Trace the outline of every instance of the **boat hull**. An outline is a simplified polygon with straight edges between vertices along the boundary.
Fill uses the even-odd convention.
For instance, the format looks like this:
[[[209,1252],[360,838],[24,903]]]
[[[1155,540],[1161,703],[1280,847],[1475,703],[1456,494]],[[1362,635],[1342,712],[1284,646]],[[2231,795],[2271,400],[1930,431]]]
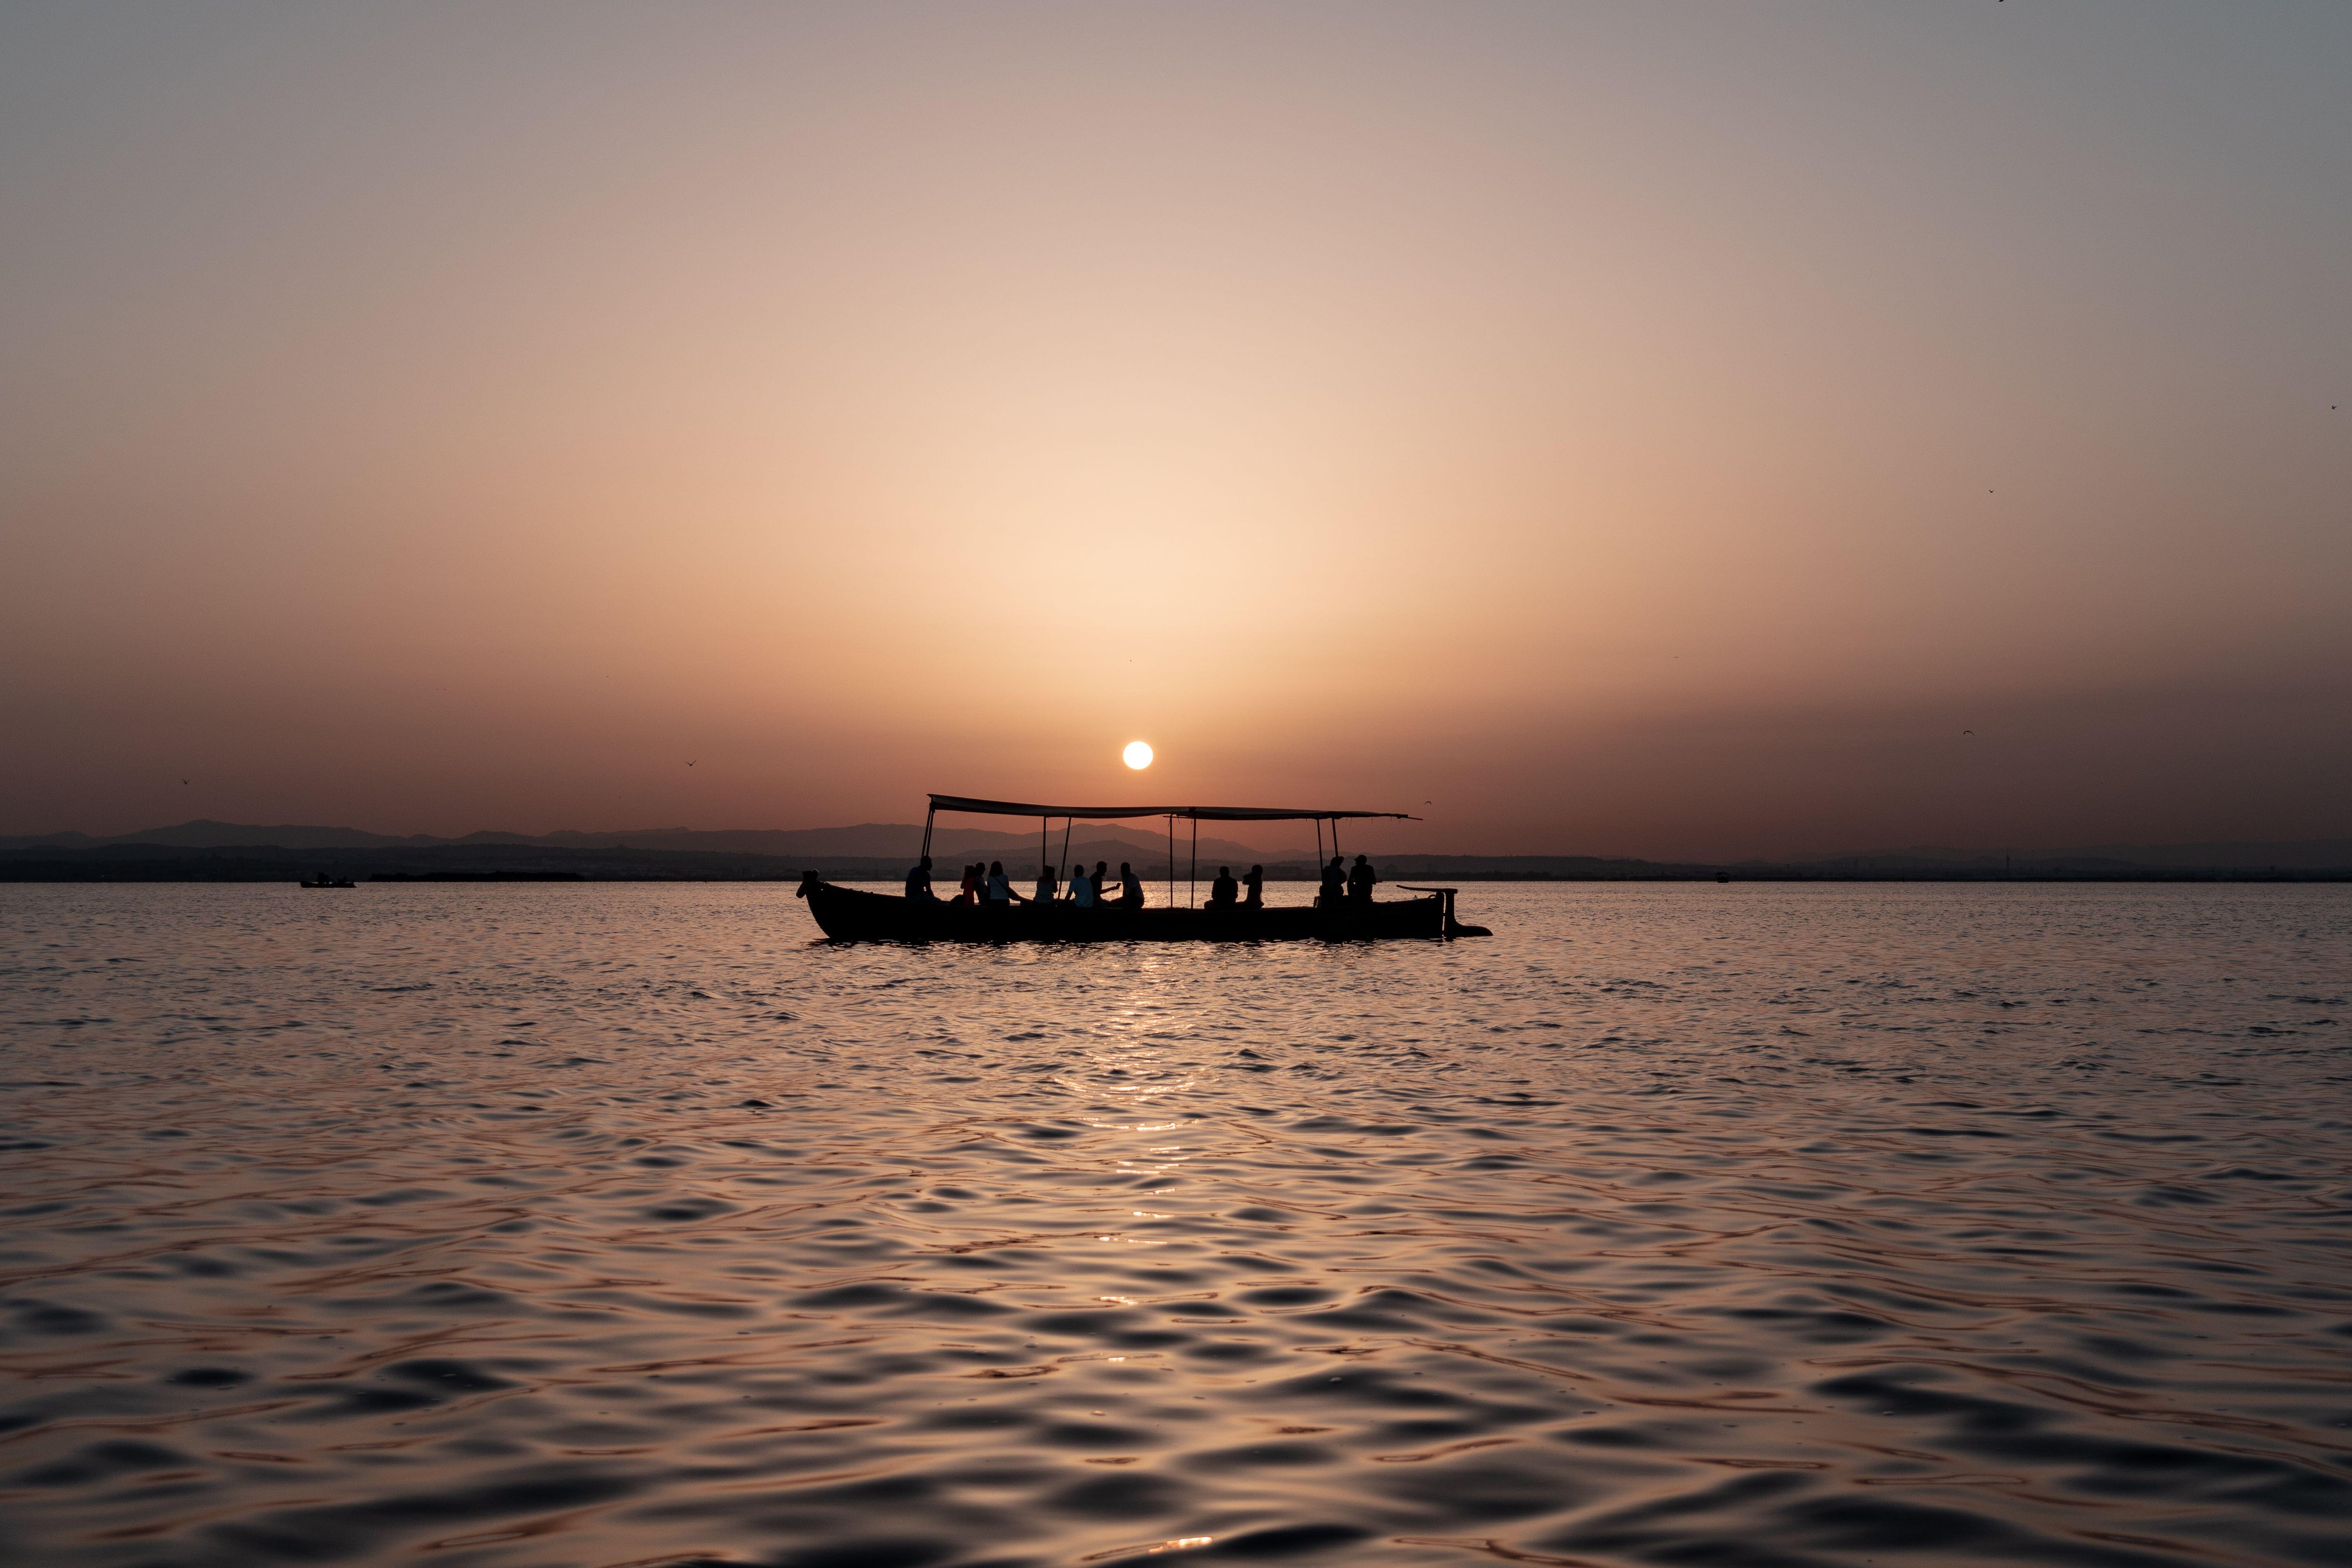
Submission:
[[[1400,901],[1381,901],[1328,910],[1312,907],[1085,909],[1065,903],[1003,908],[908,898],[837,886],[811,874],[798,890],[824,936],[837,941],[965,942],[969,943],[1233,942],[1297,940],[1441,939],[1452,935],[1444,898],[1434,895]]]

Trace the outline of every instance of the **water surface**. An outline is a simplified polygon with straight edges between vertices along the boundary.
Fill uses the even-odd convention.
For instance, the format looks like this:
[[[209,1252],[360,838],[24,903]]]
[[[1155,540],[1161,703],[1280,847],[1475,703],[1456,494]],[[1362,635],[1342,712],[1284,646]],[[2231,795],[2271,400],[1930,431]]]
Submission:
[[[2352,890],[2333,887],[1672,886],[1474,887],[1462,911],[1498,935],[1453,945],[921,949],[821,946],[789,886],[8,887],[0,904],[0,1558],[44,1564],[941,1565],[1261,1562],[1402,1564],[2331,1563],[2352,1556]]]

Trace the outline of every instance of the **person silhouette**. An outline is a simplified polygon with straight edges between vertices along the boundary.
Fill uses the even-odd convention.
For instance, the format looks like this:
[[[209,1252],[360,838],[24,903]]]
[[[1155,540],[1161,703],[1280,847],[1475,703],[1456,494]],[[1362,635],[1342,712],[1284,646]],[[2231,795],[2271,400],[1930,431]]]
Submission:
[[[1348,896],[1350,903],[1367,904],[1372,901],[1373,888],[1378,880],[1376,873],[1365,856],[1360,853],[1349,873],[1347,884]]]
[[[989,909],[999,911],[1009,910],[1016,896],[1001,862],[992,861],[989,862],[985,888],[985,896]]]
[[[1239,885],[1227,866],[1220,866],[1212,886],[1209,901],[1211,908],[1229,909],[1235,904]]]
[[[1343,856],[1336,854],[1321,871],[1318,902],[1319,907],[1333,908],[1339,907],[1343,900],[1347,879]]]
[[[1060,891],[1055,867],[1049,863],[1042,865],[1035,885],[1032,902],[1040,906],[1048,905],[1055,902]]]
[[[1127,909],[1139,909],[1144,906],[1145,899],[1143,887],[1139,876],[1132,870],[1129,862],[1122,862],[1120,868],[1121,894],[1115,906]]]
[[[1098,882],[1080,864],[1072,870],[1069,884],[1073,903],[1080,909],[1094,909],[1098,905]]]
[[[905,897],[910,900],[936,902],[931,883],[931,858],[926,855],[921,857],[918,865],[909,871],[905,881]]]
[[[1251,909],[1263,908],[1263,893],[1265,875],[1262,865],[1253,864],[1248,873],[1242,880],[1244,890],[1244,907]]]

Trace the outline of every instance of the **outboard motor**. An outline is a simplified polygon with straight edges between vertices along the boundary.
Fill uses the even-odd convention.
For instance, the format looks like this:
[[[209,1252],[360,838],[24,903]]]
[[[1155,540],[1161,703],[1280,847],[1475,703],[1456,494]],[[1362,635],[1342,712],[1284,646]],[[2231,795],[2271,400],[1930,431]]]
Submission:
[[[1459,923],[1454,915],[1455,897],[1458,890],[1451,887],[1427,887],[1399,883],[1400,888],[1409,891],[1435,894],[1443,896],[1442,934],[1445,939],[1471,936],[1487,936],[1493,935],[1487,927]]]

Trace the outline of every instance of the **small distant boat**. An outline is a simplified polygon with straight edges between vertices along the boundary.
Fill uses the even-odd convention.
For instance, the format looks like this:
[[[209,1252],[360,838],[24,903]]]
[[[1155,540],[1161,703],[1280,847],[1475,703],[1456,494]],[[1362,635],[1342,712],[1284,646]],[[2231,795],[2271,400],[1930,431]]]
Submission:
[[[354,880],[347,878],[334,878],[320,873],[312,878],[298,882],[297,886],[305,889],[352,889],[357,885]]]
[[[1399,887],[1422,895],[1403,900],[1370,900],[1277,906],[1080,907],[1066,900],[1045,904],[1024,903],[1006,908],[900,896],[838,886],[810,871],[797,891],[825,936],[839,941],[1076,942],[1244,941],[1416,938],[1433,941],[1491,933],[1454,919],[1455,888]],[[1313,821],[1330,824],[1335,854],[1340,820],[1376,818],[1414,820],[1405,813],[1225,807],[1149,807],[1083,808],[991,800],[932,794],[921,853],[929,857],[936,815],[944,811],[1037,818],[1041,824],[1041,861],[1050,853],[1049,821],[1065,820],[1064,859],[1074,821],[1161,817],[1169,821],[1168,885],[1173,886],[1177,821],[1192,824],[1192,881],[1198,884],[1197,842],[1200,821]]]

